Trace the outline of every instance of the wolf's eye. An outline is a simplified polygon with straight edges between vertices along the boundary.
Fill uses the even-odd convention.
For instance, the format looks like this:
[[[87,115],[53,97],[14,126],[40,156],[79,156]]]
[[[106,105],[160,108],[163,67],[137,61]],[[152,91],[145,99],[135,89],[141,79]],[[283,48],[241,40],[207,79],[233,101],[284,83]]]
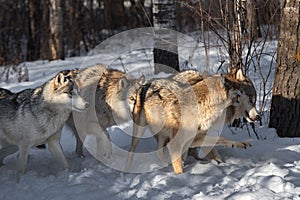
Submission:
[[[75,96],[77,94],[76,89],[75,91],[74,89],[70,91],[69,94],[71,96]]]
[[[129,101],[134,101],[136,99],[132,96],[131,95],[129,99],[131,100]]]

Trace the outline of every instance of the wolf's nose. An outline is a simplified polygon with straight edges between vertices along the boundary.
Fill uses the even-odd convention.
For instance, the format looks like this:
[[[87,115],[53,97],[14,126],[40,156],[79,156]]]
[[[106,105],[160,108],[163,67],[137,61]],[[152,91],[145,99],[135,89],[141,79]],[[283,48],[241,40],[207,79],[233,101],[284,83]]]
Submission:
[[[254,120],[255,120],[259,121],[261,118],[261,116],[260,115],[256,115]]]
[[[90,104],[87,102],[85,104],[85,108],[88,108]]]

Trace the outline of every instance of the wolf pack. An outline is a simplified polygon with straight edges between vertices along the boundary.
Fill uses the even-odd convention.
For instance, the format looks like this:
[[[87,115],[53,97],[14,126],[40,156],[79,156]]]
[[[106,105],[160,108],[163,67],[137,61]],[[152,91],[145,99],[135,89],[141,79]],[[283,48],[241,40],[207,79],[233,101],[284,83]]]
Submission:
[[[250,143],[246,141],[235,141],[227,139],[219,135],[210,134],[211,130],[221,130],[225,123],[231,123],[235,119],[243,117],[252,123],[260,117],[256,108],[256,92],[252,81],[245,75],[241,69],[235,69],[225,74],[215,74],[201,73],[196,70],[185,70],[165,78],[154,78],[146,81],[144,76],[135,78],[119,70],[110,68],[101,64],[80,69],[62,70],[50,80],[38,87],[15,93],[0,87],[0,167],[6,157],[17,152],[17,181],[25,173],[28,160],[29,149],[42,144],[47,144],[47,148],[64,168],[70,168],[60,142],[63,127],[68,125],[76,138],[76,153],[79,157],[83,157],[83,139],[79,133],[86,130],[79,130],[74,120],[77,115],[84,119],[93,116],[98,123],[97,127],[104,137],[97,137],[97,156],[111,159],[113,153],[108,128],[123,122],[133,121],[132,126],[132,139],[124,171],[132,168],[132,163],[136,148],[144,134],[146,127],[149,127],[157,143],[157,149],[156,154],[161,162],[171,163],[175,174],[183,174],[183,162],[189,154],[199,161],[197,147],[206,153],[206,159],[215,160],[219,163],[224,162],[214,147],[218,146],[242,148],[251,147]],[[96,112],[94,117],[91,111]]]

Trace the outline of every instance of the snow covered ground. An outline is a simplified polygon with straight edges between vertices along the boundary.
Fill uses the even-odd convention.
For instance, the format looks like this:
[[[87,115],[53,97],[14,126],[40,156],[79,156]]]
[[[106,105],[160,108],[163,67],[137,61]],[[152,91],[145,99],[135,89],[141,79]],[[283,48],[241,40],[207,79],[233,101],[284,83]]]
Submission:
[[[257,124],[256,129],[263,139],[257,140],[251,128],[235,129],[230,129],[225,125],[222,135],[229,139],[241,141],[246,140],[251,141],[252,147],[245,149],[217,148],[225,163],[219,164],[213,161],[209,162],[199,162],[190,157],[184,167],[184,173],[180,175],[175,175],[171,166],[145,173],[127,173],[113,169],[104,165],[92,157],[89,152],[85,151],[86,158],[79,158],[74,154],[75,139],[67,128],[63,129],[62,144],[66,156],[71,166],[69,171],[63,169],[46,149],[31,148],[26,173],[17,185],[15,177],[15,168],[17,153],[5,159],[5,165],[0,168],[0,199],[63,199],[169,199],[300,199],[300,138],[279,138],[274,129],[267,128],[267,118],[266,116],[262,127]],[[25,88],[34,87],[43,83],[53,77],[55,73],[63,69],[80,68],[98,63],[103,63],[113,67],[131,72],[137,76],[143,73],[149,76],[153,65],[151,50],[151,41],[137,39],[131,35],[124,35],[118,38],[119,44],[112,40],[104,42],[96,52],[87,57],[68,58],[64,61],[45,61],[27,62],[20,65],[29,69],[29,82],[17,83],[16,74],[11,73],[8,82],[1,82],[0,86],[15,91],[19,91]],[[127,150],[131,139],[122,133],[125,127],[130,130],[130,123],[123,126],[109,128],[113,143]],[[206,61],[204,50],[198,47],[190,61],[202,71],[207,70]],[[210,69],[212,73],[219,65],[219,49],[213,49],[209,50],[210,58]],[[148,138],[139,145],[140,150],[150,150],[154,148],[155,142],[152,138]],[[251,70],[248,75],[254,80],[256,88],[260,93],[260,78]],[[270,41],[265,51],[274,52],[276,48],[276,42]],[[270,57],[266,55],[263,59],[266,68],[270,63]],[[186,58],[190,55],[187,51],[181,49],[179,53]],[[130,48],[122,52],[124,45],[119,41],[129,43]],[[272,85],[272,74],[268,88]],[[265,112],[268,113],[268,106],[266,106]],[[137,48],[145,45],[145,49]]]

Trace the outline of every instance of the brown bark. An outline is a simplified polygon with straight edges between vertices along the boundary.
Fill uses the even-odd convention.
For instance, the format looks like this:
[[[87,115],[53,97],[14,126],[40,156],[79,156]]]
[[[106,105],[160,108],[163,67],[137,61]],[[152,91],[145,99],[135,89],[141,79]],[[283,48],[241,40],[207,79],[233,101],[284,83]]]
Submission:
[[[43,29],[43,25],[41,23],[40,17],[42,12],[41,5],[41,1],[37,0],[30,0],[28,3],[28,10],[29,14],[28,25],[29,25],[28,30],[29,40],[28,38],[27,53],[27,59],[30,60],[35,60],[40,59],[41,51],[40,53],[41,45],[41,33]]]
[[[75,56],[80,54],[80,43],[82,39],[82,33],[79,26],[80,17],[79,19],[80,13],[80,9],[82,6],[80,0],[68,0],[68,14],[69,12],[68,19],[68,37],[66,38],[68,42],[70,50],[70,56]]]
[[[113,2],[113,6],[112,11],[113,9],[112,16],[113,24],[114,24],[113,28],[116,29],[124,28],[126,20],[126,17],[124,5],[124,1],[122,0],[110,0]]]
[[[112,9],[111,0],[104,0],[104,16],[105,22],[104,20],[105,27],[104,25],[105,29],[110,30],[112,29]]]
[[[247,11],[247,27],[249,35],[249,39],[252,40],[262,36],[261,33],[259,25],[257,9],[257,1],[255,0],[247,0],[246,13]]]
[[[64,59],[64,55],[63,36],[63,30],[62,11],[62,0],[50,0],[50,35],[51,33],[50,40],[50,46],[51,54],[50,59],[54,60],[57,59]]]
[[[50,35],[49,32],[49,0],[44,0],[42,1],[41,2],[42,6],[41,4],[42,13],[40,17],[42,21],[41,32],[41,42],[40,53],[40,57],[43,59],[48,59],[50,54],[49,41],[48,43]]]
[[[279,136],[284,137],[300,137],[300,60],[299,56],[300,50],[300,0],[285,0],[284,2],[281,22],[280,33],[277,52],[277,64],[276,68],[273,92],[270,116],[270,121],[269,126],[276,128]]]

